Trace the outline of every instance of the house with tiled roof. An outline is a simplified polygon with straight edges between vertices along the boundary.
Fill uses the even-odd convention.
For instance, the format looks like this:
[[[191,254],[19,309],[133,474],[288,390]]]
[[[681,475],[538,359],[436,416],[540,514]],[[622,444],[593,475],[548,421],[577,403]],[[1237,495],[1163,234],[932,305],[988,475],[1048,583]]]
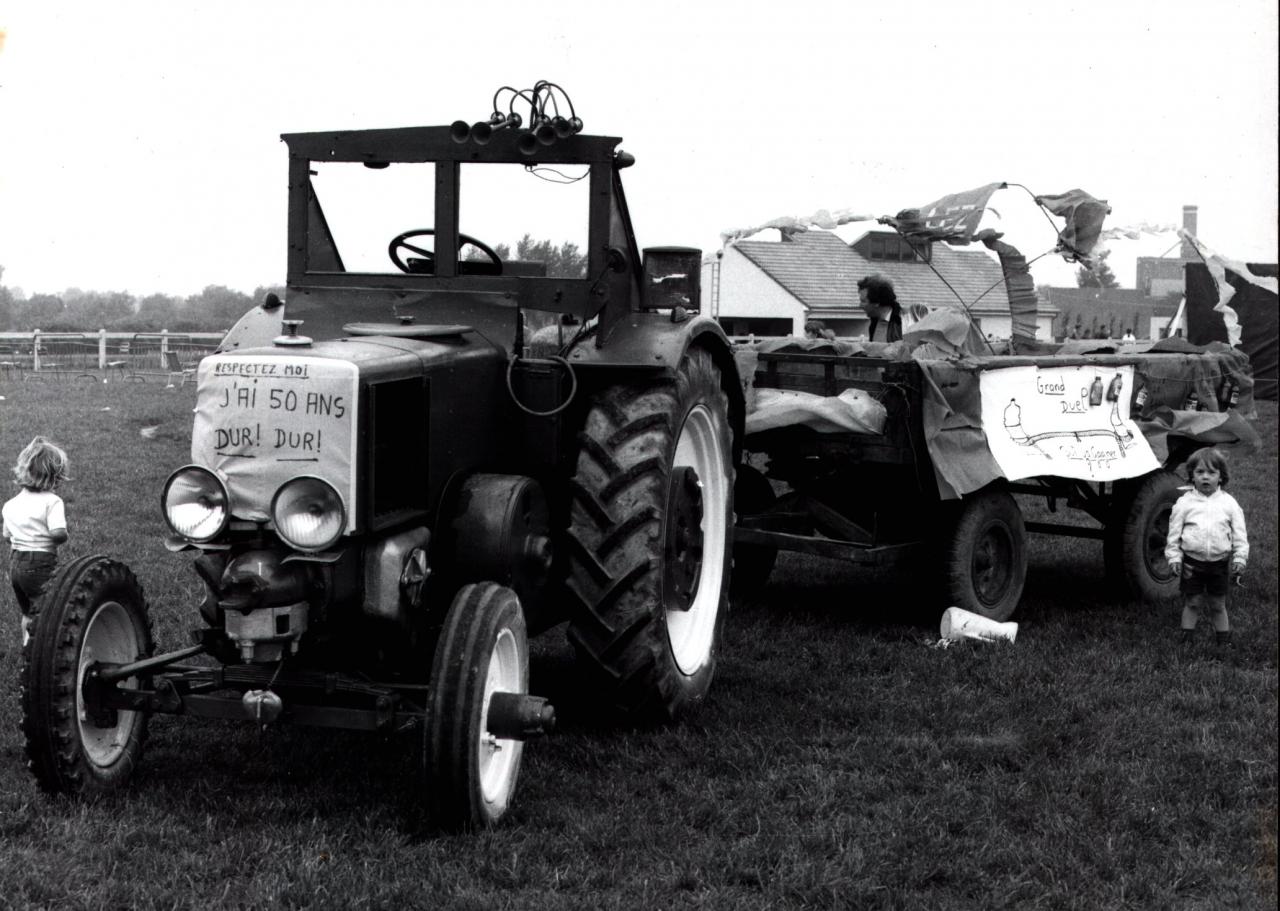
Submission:
[[[709,311],[732,336],[802,335],[805,321],[819,319],[840,338],[866,335],[869,321],[858,303],[857,281],[876,272],[891,279],[904,309],[918,303],[932,308],[959,308],[962,298],[984,333],[1007,338],[1012,332],[1007,292],[999,262],[981,250],[962,250],[940,243],[914,247],[894,231],[868,230],[850,245],[832,232],[813,230],[798,233],[784,233],[780,241],[742,240],[727,245],[704,261],[702,283],[704,300],[709,301]],[[1051,339],[1052,311],[1040,314],[1039,338]]]

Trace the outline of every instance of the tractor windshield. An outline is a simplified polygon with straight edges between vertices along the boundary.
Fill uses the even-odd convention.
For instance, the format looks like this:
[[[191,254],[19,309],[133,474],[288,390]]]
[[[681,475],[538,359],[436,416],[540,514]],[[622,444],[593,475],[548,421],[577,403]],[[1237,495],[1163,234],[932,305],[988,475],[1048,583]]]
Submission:
[[[585,277],[589,214],[589,166],[461,162],[457,186],[458,274],[519,275],[579,279]],[[435,260],[438,173],[436,162],[399,162],[371,167],[358,162],[312,162],[310,178],[313,196],[308,215],[308,272],[437,275]]]

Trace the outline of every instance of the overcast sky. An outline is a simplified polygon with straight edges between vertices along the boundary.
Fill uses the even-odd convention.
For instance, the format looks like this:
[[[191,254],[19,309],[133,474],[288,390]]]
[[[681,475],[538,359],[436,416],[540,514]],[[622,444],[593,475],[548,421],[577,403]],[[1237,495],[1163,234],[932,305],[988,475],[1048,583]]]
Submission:
[[[603,2],[244,2],[96,2],[0,1],[0,258],[4,284],[32,294],[71,288],[185,295],[215,283],[243,290],[283,281],[285,268],[286,151],[282,132],[439,124],[485,117],[495,88],[550,79],[567,88],[589,132],[619,136],[638,162],[624,177],[640,245],[681,244],[716,250],[720,232],[826,208],[885,214],[994,181],[1016,181],[1043,195],[1079,187],[1113,204],[1107,226],[1180,223],[1183,203],[1199,205],[1199,237],[1232,259],[1277,260],[1277,6],[1274,0],[1204,3],[1118,0],[1024,4],[965,2]],[[992,199],[1010,240],[1031,258],[1053,246],[1053,231],[1023,191],[1006,190]],[[1178,241],[1168,236],[1114,242],[1111,262],[1123,285],[1133,286],[1133,256],[1161,254]],[[1072,284],[1072,268],[1049,256],[1034,268],[1039,283]]]

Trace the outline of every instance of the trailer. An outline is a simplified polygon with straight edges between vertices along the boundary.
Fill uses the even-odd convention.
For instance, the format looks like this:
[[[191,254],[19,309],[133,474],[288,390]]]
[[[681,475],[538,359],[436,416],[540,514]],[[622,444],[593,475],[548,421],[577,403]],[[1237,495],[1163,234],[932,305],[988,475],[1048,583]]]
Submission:
[[[1007,620],[1018,608],[1026,576],[1029,533],[1100,539],[1108,578],[1118,590],[1143,601],[1161,603],[1176,599],[1178,584],[1163,555],[1170,509],[1185,483],[1174,471],[1200,445],[1257,445],[1257,436],[1246,417],[1252,410],[1252,380],[1246,355],[1221,343],[1198,349],[1179,339],[1123,346],[1105,353],[1063,350],[1055,354],[982,356],[913,343],[848,345],[779,338],[738,351],[740,362],[755,361],[742,464],[736,480],[735,589],[748,592],[767,582],[779,551],[793,551],[864,565],[910,564],[914,574],[927,569],[941,608],[952,604],[996,620]],[[1027,521],[1016,497],[1041,497],[1052,514],[1064,508],[1089,517],[1083,522]]]

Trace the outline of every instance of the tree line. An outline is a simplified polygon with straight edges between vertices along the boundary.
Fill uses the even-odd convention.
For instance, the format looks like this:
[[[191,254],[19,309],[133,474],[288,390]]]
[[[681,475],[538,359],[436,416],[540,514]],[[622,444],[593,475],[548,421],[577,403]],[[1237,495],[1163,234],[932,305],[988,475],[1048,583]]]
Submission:
[[[209,285],[197,294],[185,297],[154,293],[140,299],[126,292],[68,289],[56,294],[44,293],[27,296],[3,285],[3,269],[0,265],[0,331],[29,332],[37,329],[48,332],[82,332],[103,329],[115,332],[153,332],[167,329],[172,332],[226,331],[250,308],[260,303],[269,291],[284,295],[283,286],[260,286],[250,295],[219,285]]]
[[[514,257],[508,244],[502,243],[494,244],[493,249],[502,261],[540,262],[545,265],[547,278],[582,278],[586,276],[587,256],[575,243],[567,242],[557,245],[548,240],[536,240],[527,233],[517,242]],[[473,248],[468,248],[463,258],[470,260],[488,260],[487,256]]]
[[[174,332],[225,331],[271,291],[285,298],[284,286],[259,286],[250,295],[219,285],[209,285],[197,294],[185,297],[157,293],[140,298],[126,292],[93,291],[71,288],[56,294],[41,293],[28,296],[3,284],[3,266],[0,266],[0,332],[28,332],[38,329],[47,332],[83,332],[104,329],[115,332],[157,332],[165,329]],[[506,243],[493,248],[501,259],[544,262],[548,277],[584,278],[587,257],[575,244],[567,242],[560,245],[525,234],[517,244],[514,255]],[[488,259],[475,250],[469,252],[467,258]]]

